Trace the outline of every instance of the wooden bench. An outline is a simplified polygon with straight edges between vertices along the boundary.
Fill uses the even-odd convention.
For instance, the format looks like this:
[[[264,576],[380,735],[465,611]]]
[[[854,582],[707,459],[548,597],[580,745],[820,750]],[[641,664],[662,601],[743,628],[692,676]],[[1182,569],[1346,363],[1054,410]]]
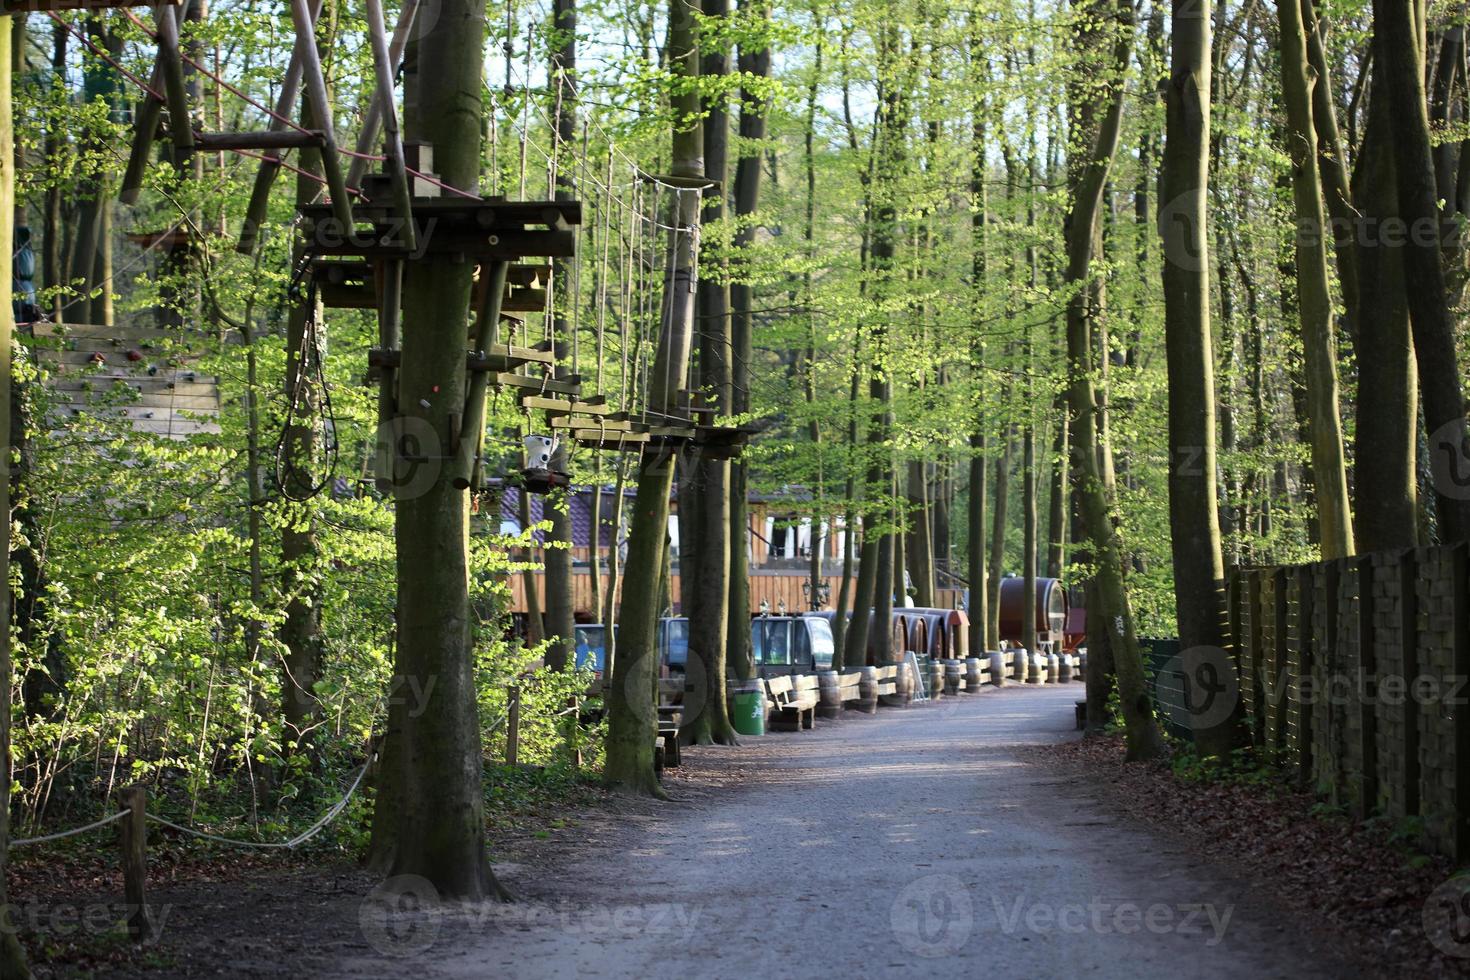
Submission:
[[[659,771],[665,768],[676,768],[681,764],[680,741],[683,711],[683,700],[687,684],[683,675],[658,678],[658,721],[655,748],[655,770]]]
[[[795,731],[814,728],[816,709],[819,699],[818,680],[814,675],[782,676],[766,678],[765,682],[772,713],[772,728]]]
[[[862,701],[861,684],[861,671],[852,671],[839,674],[839,691],[841,700],[845,706],[850,703]]]

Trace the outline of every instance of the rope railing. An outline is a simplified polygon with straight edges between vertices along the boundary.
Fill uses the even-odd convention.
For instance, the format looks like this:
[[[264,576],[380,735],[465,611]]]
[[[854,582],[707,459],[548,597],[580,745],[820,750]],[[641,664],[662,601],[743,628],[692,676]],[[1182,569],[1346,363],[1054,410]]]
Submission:
[[[103,818],[88,824],[67,830],[39,837],[9,840],[9,844],[11,848],[50,842],[80,835],[104,827],[122,819],[129,814],[131,810],[123,809]]]

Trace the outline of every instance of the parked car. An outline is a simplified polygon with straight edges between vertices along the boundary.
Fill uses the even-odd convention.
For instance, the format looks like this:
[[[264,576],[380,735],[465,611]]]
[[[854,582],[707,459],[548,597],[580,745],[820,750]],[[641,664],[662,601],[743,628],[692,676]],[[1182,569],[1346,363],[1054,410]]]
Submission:
[[[815,615],[793,616],[765,616],[754,617],[750,623],[752,656],[758,675],[763,677],[797,673],[808,673],[831,668],[835,647],[829,622]],[[670,617],[660,621],[658,637],[658,649],[661,674],[686,672],[689,653],[689,625],[686,617]]]
[[[753,662],[758,676],[765,677],[831,670],[835,648],[833,636],[828,620],[816,615],[788,616],[761,615],[751,621],[751,646]]]

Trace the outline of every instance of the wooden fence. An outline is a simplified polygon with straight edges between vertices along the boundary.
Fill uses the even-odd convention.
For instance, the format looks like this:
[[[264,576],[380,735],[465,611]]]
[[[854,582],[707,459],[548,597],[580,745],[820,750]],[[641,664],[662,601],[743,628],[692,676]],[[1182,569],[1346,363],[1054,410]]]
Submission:
[[[1464,543],[1294,566],[1236,569],[1229,575],[1231,614],[1240,646],[1240,687],[1252,743],[1268,749],[1326,797],[1362,816],[1377,812],[1397,821],[1418,818],[1425,846],[1462,862],[1470,860],[1470,708],[1466,704],[1470,657],[1470,551]]]

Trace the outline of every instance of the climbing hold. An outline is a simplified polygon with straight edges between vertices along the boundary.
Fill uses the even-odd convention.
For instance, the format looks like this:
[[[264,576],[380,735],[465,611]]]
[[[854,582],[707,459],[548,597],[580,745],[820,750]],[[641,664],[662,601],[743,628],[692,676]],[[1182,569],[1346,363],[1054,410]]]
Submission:
[[[89,359],[89,363],[100,365],[107,363],[105,357],[101,352],[94,352]]]
[[[126,357],[129,362],[137,362],[143,360],[143,355],[138,349],[129,349],[126,353]]]

